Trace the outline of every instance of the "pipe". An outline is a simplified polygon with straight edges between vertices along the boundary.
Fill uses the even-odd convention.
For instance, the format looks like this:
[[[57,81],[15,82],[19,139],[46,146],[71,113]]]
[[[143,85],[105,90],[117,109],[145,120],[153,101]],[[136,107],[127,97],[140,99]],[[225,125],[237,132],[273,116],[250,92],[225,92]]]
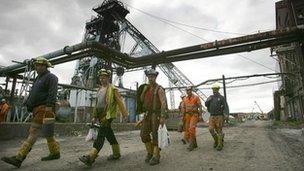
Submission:
[[[59,50],[49,53],[43,55],[39,55],[49,60],[54,58],[57,57],[64,55],[69,55],[76,51],[83,50],[92,46],[93,42],[87,41],[89,42],[84,42],[71,46],[66,46],[63,48]],[[0,75],[4,75],[5,73],[14,72],[14,70],[21,69],[26,66],[27,61],[26,60],[20,64],[17,64],[6,67],[0,69]]]
[[[94,54],[103,59],[112,61],[127,68],[135,68],[145,66],[184,60],[196,59],[201,58],[242,52],[256,50],[264,48],[276,46],[301,40],[303,35],[303,29],[293,27],[284,29],[265,32],[223,40],[177,49],[159,53],[135,58],[128,55],[112,49],[100,43],[93,41],[84,42],[71,46],[67,46],[62,49],[43,55],[42,56],[48,59],[58,58],[59,61],[64,62],[72,60],[79,59],[77,56],[72,57],[73,53],[80,51],[86,51],[88,56]],[[0,76],[7,75],[14,73],[23,72],[26,65],[24,61],[23,64],[17,64],[0,69]]]

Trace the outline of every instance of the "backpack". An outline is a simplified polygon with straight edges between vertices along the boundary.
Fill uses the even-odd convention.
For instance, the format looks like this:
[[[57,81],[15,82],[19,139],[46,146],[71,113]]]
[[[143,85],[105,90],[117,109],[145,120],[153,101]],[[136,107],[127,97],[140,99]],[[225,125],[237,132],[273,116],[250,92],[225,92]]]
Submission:
[[[141,99],[141,96],[147,89],[148,84],[142,84],[142,86],[141,84],[137,90],[136,97],[136,114],[138,115],[144,112],[145,112],[143,102]]]

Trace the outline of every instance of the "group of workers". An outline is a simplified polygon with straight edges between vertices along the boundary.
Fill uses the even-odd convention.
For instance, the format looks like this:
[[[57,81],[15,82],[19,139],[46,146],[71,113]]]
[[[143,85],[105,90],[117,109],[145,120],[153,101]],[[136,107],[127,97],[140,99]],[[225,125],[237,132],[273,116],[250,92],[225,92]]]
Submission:
[[[35,69],[38,75],[35,79],[31,90],[25,104],[29,112],[32,112],[32,119],[27,139],[23,142],[16,155],[9,157],[2,157],[1,160],[19,168],[31,150],[38,137],[38,133],[41,129],[42,134],[46,138],[49,150],[49,155],[40,159],[44,161],[60,159],[60,148],[59,143],[54,136],[55,110],[58,82],[58,78],[47,69],[54,66],[45,58],[41,57],[37,57],[34,62]],[[118,160],[121,156],[119,144],[111,127],[113,120],[117,117],[118,109],[126,120],[128,117],[128,112],[119,92],[115,86],[110,83],[111,74],[111,70],[105,69],[100,69],[97,74],[99,78],[100,85],[96,95],[96,102],[93,111],[93,117],[92,122],[100,124],[97,137],[88,153],[80,157],[79,160],[88,166],[92,166],[103,146],[106,138],[112,147],[112,154],[106,159],[111,160]],[[145,70],[145,75],[147,76],[149,83],[142,86],[142,91],[138,91],[139,103],[144,113],[144,117],[141,122],[140,137],[145,146],[147,154],[144,161],[150,165],[157,165],[160,161],[160,149],[158,143],[158,130],[159,126],[164,124],[167,117],[167,102],[164,88],[155,82],[159,73],[154,69]],[[196,134],[196,126],[202,115],[202,106],[199,98],[192,93],[192,89],[190,86],[187,90],[187,96],[183,98],[182,112],[185,123],[185,133],[183,143],[189,143],[188,151],[191,151],[197,147]],[[214,137],[216,148],[220,150],[223,146],[222,139],[223,114],[226,109],[227,105],[224,98],[218,92],[219,88],[214,88],[214,94],[208,98],[205,104],[208,110],[211,114],[209,126],[210,133]]]
[[[201,102],[198,96],[192,93],[192,87],[187,87],[186,90],[187,95],[183,94],[181,96],[181,100],[179,108],[183,127],[184,135],[182,139],[183,144],[189,143],[188,150],[191,151],[197,147],[196,132],[197,123],[202,119],[202,115],[203,111]],[[225,99],[219,92],[220,87],[218,83],[212,84],[213,95],[209,96],[205,102],[205,105],[210,115],[209,120],[209,131],[212,136],[214,140],[214,144],[213,147],[220,151],[223,147],[223,141],[224,135],[222,130],[224,121],[228,117],[229,113],[229,108],[227,103]]]

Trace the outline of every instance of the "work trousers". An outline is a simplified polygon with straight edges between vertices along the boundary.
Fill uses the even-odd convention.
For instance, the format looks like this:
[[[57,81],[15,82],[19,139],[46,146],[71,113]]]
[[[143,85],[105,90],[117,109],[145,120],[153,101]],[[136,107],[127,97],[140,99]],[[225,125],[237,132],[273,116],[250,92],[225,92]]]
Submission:
[[[106,138],[111,145],[118,144],[116,137],[115,137],[113,129],[111,128],[111,124],[113,120],[114,119],[108,119],[101,122],[100,127],[98,131],[98,135],[96,140],[94,142],[93,147],[97,149],[99,151],[101,150],[104,144],[105,138]]]
[[[213,115],[215,116],[210,116],[209,121],[209,129],[211,132],[215,130],[218,134],[222,134],[222,129],[224,121],[224,116],[222,115]]]
[[[185,136],[186,140],[194,140],[192,139],[196,138],[196,130],[197,124],[199,120],[199,115],[197,114],[192,114],[186,113],[185,118],[185,130],[184,135],[185,133],[184,138]]]
[[[141,139],[143,143],[145,143],[152,142],[153,146],[158,146],[158,128],[159,126],[160,114],[145,114],[144,118],[142,122],[142,126],[140,132]],[[152,134],[152,139],[151,137]]]
[[[33,117],[31,125],[29,130],[29,134],[27,138],[23,143],[16,156],[17,156],[18,159],[24,159],[28,153],[29,153],[31,148],[35,143],[37,139],[39,130],[41,130],[42,125],[45,118],[53,118],[55,117],[55,113],[53,112],[47,112],[45,111],[46,107],[45,105],[41,105],[36,107],[33,109]],[[59,148],[59,144],[55,139],[53,135],[45,135],[45,137],[47,141],[50,153],[53,154],[58,154],[60,149]],[[54,127],[53,127],[49,129],[54,129]],[[53,130],[49,130],[52,132],[53,132]]]

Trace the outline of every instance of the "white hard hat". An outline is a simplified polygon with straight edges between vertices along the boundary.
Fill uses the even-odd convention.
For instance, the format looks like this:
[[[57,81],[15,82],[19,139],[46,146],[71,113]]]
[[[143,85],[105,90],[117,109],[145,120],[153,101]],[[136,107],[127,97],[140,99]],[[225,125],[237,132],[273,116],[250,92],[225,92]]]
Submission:
[[[154,69],[148,69],[150,70],[145,70],[145,74],[146,76],[153,75],[157,76],[159,73]]]

